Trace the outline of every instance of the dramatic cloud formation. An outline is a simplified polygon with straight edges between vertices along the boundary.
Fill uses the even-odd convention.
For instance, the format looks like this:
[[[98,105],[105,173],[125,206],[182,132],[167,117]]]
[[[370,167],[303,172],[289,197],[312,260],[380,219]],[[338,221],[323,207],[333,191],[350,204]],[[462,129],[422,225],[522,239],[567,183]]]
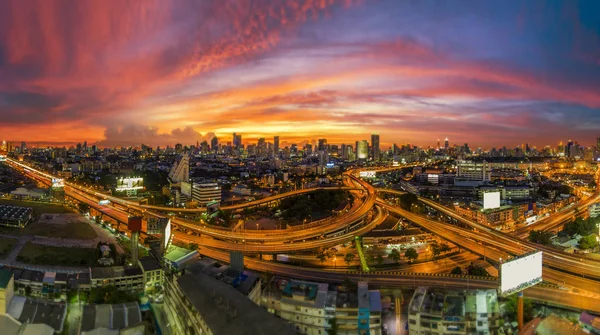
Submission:
[[[351,143],[379,131],[384,144],[411,142],[428,146],[445,135],[460,143],[487,146],[527,142],[537,145],[553,144],[569,137],[588,144],[600,133],[600,2],[528,1],[518,4],[481,2],[365,0],[361,1],[316,0],[150,0],[146,1],[8,0],[0,3],[0,133],[5,140],[66,143],[86,140],[107,146],[192,144],[207,138],[200,133],[211,133],[228,142],[232,132],[243,133],[246,140],[277,135],[288,142],[327,137],[330,142]]]

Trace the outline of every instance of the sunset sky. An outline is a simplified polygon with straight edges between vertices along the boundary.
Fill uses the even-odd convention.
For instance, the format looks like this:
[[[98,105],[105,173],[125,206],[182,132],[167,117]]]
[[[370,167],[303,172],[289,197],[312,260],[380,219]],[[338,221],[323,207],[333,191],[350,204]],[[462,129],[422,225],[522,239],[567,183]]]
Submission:
[[[245,141],[279,134],[283,142],[299,142],[324,137],[331,143],[351,143],[359,139],[369,139],[372,132],[380,133],[382,147],[406,142],[427,146],[447,137],[454,143],[486,147],[529,143],[536,146],[553,145],[571,138],[589,146],[600,133],[600,1],[372,0],[350,1],[322,0],[141,0],[137,1],[63,0],[0,0],[0,139],[55,144],[69,144],[84,140],[104,146],[194,144],[215,134],[226,143],[234,131],[242,134]]]

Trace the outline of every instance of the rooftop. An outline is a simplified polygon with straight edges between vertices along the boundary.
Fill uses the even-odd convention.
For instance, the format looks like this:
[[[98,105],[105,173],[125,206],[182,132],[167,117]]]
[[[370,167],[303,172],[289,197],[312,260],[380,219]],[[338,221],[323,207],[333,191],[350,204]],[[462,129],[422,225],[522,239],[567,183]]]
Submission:
[[[0,289],[5,289],[13,276],[13,273],[10,271],[6,269],[0,269]]]
[[[294,328],[286,322],[274,316],[261,307],[256,305],[245,296],[230,286],[203,273],[187,274],[182,276],[177,280],[184,294],[198,312],[202,315],[213,334],[245,335],[278,334],[296,334]]]

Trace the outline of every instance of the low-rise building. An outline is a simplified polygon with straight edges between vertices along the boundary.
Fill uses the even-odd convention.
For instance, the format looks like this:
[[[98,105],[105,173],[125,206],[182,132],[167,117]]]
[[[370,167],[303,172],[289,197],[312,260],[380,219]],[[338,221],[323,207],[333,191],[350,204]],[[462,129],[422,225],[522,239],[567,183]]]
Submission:
[[[381,334],[381,301],[379,291],[368,290],[367,283],[359,283],[357,292],[337,291],[325,283],[317,283],[276,277],[269,284],[263,295],[262,303],[268,311],[294,324],[298,333],[312,335],[326,335],[332,327],[331,321],[336,319],[337,334],[370,334],[374,335]]]
[[[0,315],[5,314],[7,311],[12,299],[14,295],[14,277],[12,272],[8,270],[4,269],[0,269]]]
[[[96,267],[90,269],[91,288],[110,286],[114,286],[117,290],[141,292],[144,290],[144,275],[142,271],[139,267],[126,268],[122,266],[116,266],[112,267]]]
[[[291,325],[284,321],[275,317],[262,308],[258,306],[232,286],[203,273],[187,273],[181,276],[174,274],[165,281],[165,309],[171,323],[171,332],[179,334],[226,334],[230,335],[243,334],[279,334],[283,335],[296,333]]]
[[[145,284],[145,292],[153,291],[158,287],[162,286],[164,277],[164,273],[163,269],[158,261],[155,257],[151,256],[147,256],[139,259],[139,266],[142,271],[143,275],[143,279]]]
[[[433,335],[452,334],[479,334],[484,335],[497,334],[500,326],[500,312],[496,290],[468,290],[458,291],[431,289],[420,287],[415,292],[410,302],[408,321],[410,334],[429,334]]]
[[[26,207],[12,206],[0,205],[0,226],[16,227],[20,228],[24,228],[33,218],[33,212],[32,208]]]

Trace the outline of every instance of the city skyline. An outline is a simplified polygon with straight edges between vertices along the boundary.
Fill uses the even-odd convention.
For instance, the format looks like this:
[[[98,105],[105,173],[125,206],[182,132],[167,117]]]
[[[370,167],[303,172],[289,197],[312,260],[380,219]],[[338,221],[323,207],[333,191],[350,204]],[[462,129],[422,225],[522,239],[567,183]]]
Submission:
[[[412,143],[422,146],[433,145],[438,138],[485,147],[515,146],[524,143],[541,147],[572,138],[585,145],[594,144],[600,124],[600,4],[596,2],[526,2],[514,4],[472,2],[467,6],[456,6],[451,2],[349,1],[303,1],[299,4],[264,0],[250,2],[238,1],[176,1],[142,2],[117,7],[96,2],[83,3],[66,1],[7,1],[0,4],[0,133],[7,139],[48,144],[87,142],[102,146],[163,145],[196,141],[209,132],[226,138],[236,131],[249,138],[281,136],[283,142],[293,143],[325,137],[332,143],[352,143],[358,139],[369,139],[372,132],[380,133],[383,148],[395,143]]]

